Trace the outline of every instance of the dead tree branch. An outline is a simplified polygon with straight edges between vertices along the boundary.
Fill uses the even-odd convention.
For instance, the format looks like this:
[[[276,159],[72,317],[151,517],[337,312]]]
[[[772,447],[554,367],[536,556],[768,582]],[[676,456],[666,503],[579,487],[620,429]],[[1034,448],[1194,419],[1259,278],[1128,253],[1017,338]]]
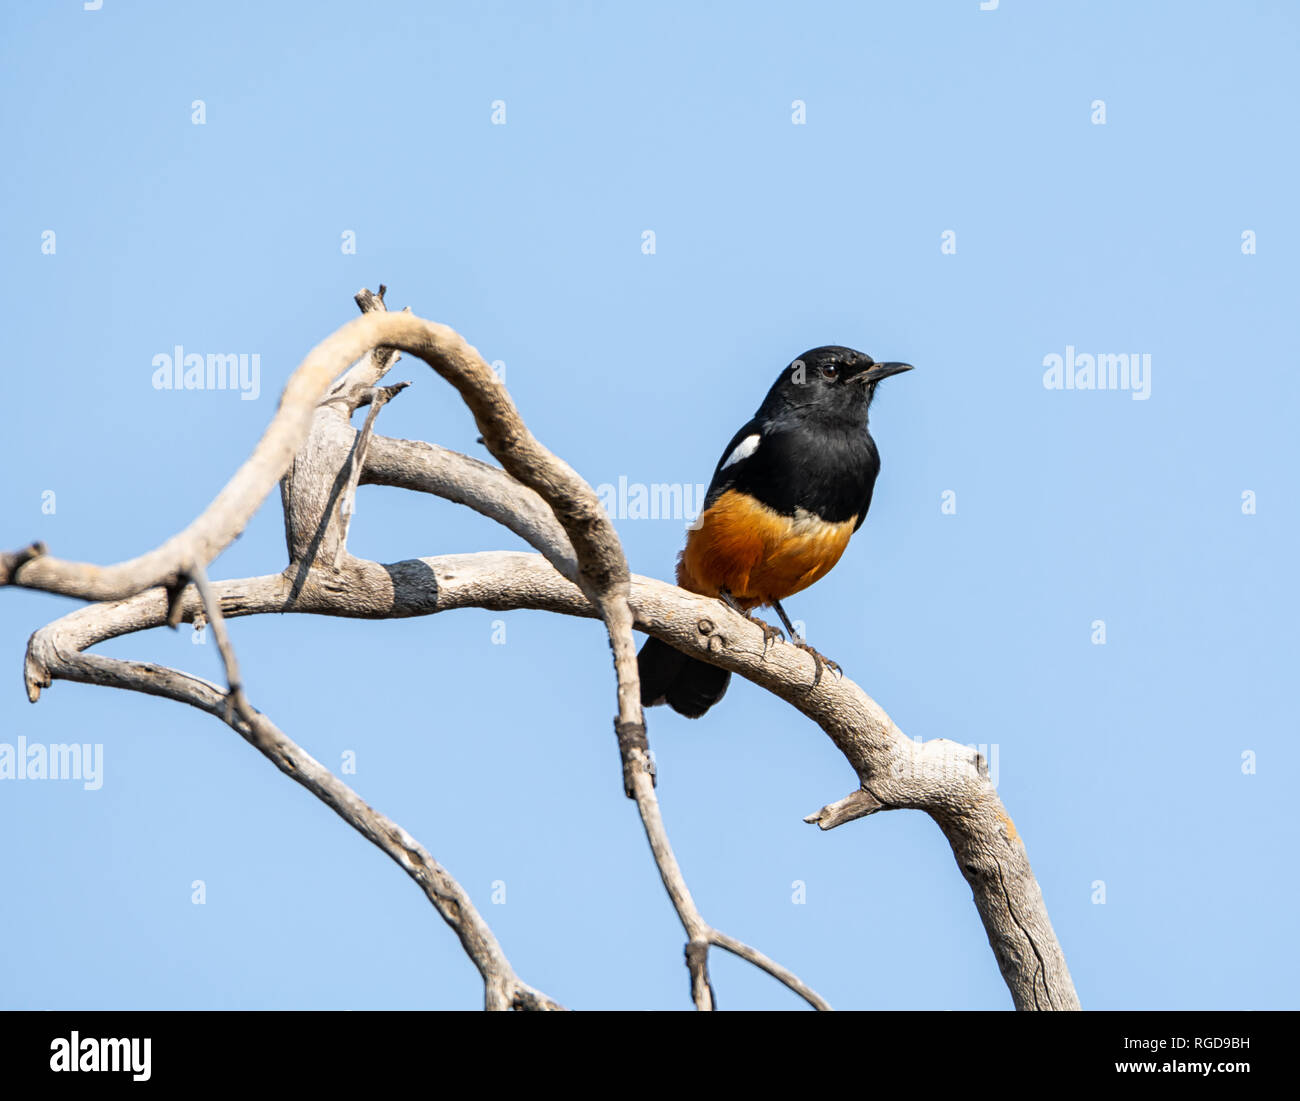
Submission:
[[[488,1007],[552,1008],[555,1004],[519,981],[464,893],[409,836],[370,808],[246,703],[224,619],[286,610],[363,619],[426,615],[461,607],[542,609],[604,621],[618,678],[616,730],[626,792],[634,799],[662,880],[684,929],[693,1002],[702,1010],[715,1006],[706,960],[711,945],[753,962],[818,1008],[829,1007],[791,972],[707,924],[695,904],[669,845],[655,792],[637,679],[633,626],[755,682],[816,721],[846,757],[859,780],[854,792],[806,818],[825,830],[883,810],[917,808],[934,818],[952,846],[1017,1009],[1077,1009],[1078,1001],[1025,849],[977,754],[946,739],[911,742],[868,695],[849,679],[816,678],[812,659],[794,647],[765,648],[761,630],[717,602],[629,573],[617,535],[589,485],[531,435],[496,375],[470,345],[447,327],[385,309],[381,295],[358,294],[363,314],[314,348],[291,378],[275,417],[249,460],[193,525],[149,554],[109,568],[52,559],[39,546],[0,556],[0,582],[103,601],[59,619],[31,636],[25,668],[29,699],[57,678],[107,684],[179,700],[216,714],[403,866],[456,931],[484,977]],[[359,483],[398,485],[464,504],[517,532],[543,555],[498,552],[413,559],[387,565],[357,559],[345,549],[351,499]],[[459,391],[502,470],[435,446],[374,435],[377,387],[399,351],[420,357]],[[168,621],[169,617],[213,622],[227,670],[230,693],[177,671],[83,653],[97,643]],[[204,567],[239,531],[276,480],[280,478],[290,564],[283,574],[209,584]],[[374,402],[361,433],[350,425],[351,414],[368,401]]]
[[[518,978],[494,935],[465,892],[428,851],[396,823],[372,807],[247,702],[232,706],[231,695],[207,681],[164,666],[82,653],[80,648],[99,631],[108,629],[107,638],[164,624],[167,616],[167,599],[162,589],[152,589],[127,601],[87,606],[32,635],[26,665],[29,698],[35,703],[41,688],[55,678],[135,691],[188,704],[223,720],[286,775],[330,807],[341,818],[389,856],[414,880],[446,923],[451,927],[484,980],[486,1009],[561,1009],[559,1004]],[[248,614],[248,598],[271,597],[270,611],[287,596],[291,583],[281,574],[246,583],[216,582],[204,596],[191,587],[181,597],[183,622],[205,617],[215,630],[225,617]],[[222,655],[230,654],[228,638]]]

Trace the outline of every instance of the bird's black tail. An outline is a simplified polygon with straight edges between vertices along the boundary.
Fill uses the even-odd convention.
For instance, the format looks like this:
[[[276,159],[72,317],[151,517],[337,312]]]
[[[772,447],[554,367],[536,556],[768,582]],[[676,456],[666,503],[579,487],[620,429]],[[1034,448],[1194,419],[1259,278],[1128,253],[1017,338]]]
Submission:
[[[731,676],[730,672],[704,662],[691,658],[652,636],[645,642],[638,655],[642,706],[648,707],[666,703],[681,715],[691,718],[699,718],[724,696]]]

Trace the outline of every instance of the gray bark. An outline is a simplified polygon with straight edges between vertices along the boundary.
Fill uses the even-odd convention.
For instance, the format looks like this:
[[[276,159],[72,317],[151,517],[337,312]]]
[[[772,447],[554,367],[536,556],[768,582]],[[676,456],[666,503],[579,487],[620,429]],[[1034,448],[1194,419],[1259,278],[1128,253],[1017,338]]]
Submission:
[[[483,974],[488,1008],[558,1008],[555,1002],[521,981],[466,894],[424,848],[306,754],[245,699],[225,619],[283,611],[361,618],[396,618],[463,608],[532,608],[602,620],[609,638],[616,676],[616,729],[626,793],[634,799],[661,879],[686,934],[686,959],[694,1005],[707,1010],[716,1004],[707,966],[710,946],[730,951],[762,968],[818,1008],[830,1007],[790,971],[707,923],[695,903],[670,847],[656,795],[635,663],[634,626],[758,684],[817,722],[850,763],[857,787],[805,819],[825,830],[886,810],[921,809],[941,828],[965,877],[1014,1003],[1020,1009],[1078,1009],[1077,997],[1024,846],[977,753],[944,739],[913,743],[862,689],[847,678],[817,677],[812,657],[792,646],[766,645],[761,629],[716,601],[629,573],[616,532],[589,485],[531,435],[500,381],[474,349],[450,329],[383,307],[382,291],[357,295],[364,314],[318,345],[291,377],[276,415],[247,463],[191,526],[145,556],[107,567],[54,559],[41,544],[0,556],[0,583],[97,600],[33,634],[24,671],[31,700],[57,678],[125,688],[185,702],[216,715],[388,854],[420,885]],[[358,483],[396,485],[463,504],[505,525],[541,554],[499,552],[418,558],[385,565],[353,557],[345,545]],[[384,438],[373,431],[379,408],[401,388],[378,385],[401,351],[420,357],[460,393],[502,469],[426,443]],[[99,642],[161,624],[210,620],[226,667],[226,689],[175,670],[85,653]],[[281,483],[289,564],[281,574],[209,582],[204,568],[240,531],[278,479]],[[350,419],[366,403],[372,407],[360,433]]]

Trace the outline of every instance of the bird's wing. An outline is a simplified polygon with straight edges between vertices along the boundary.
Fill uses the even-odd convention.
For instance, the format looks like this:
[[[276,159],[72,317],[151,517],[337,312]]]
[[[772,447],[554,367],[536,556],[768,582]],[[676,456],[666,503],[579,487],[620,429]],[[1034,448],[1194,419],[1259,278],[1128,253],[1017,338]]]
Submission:
[[[752,419],[737,431],[724,450],[717,464],[705,498],[704,507],[708,508],[728,489],[733,487],[746,463],[753,454],[762,435],[762,426],[757,419]]]

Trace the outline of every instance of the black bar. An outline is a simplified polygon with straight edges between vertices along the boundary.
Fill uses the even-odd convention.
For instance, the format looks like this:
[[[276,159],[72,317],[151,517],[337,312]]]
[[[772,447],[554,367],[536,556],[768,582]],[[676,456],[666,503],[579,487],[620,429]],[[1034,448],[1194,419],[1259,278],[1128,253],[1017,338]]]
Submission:
[[[610,1065],[639,1066],[673,1095],[696,1095],[700,1078],[721,1075],[730,1085],[753,1072],[770,1087],[769,1075],[803,1077],[811,1088],[855,1071],[876,1084],[884,1071],[893,1071],[928,1095],[944,1083],[997,1089],[1036,1075],[1035,1090],[1130,1080],[1185,1087],[1196,1080],[1235,1091],[1294,1078],[1295,1013],[1186,1012],[1043,1014],[931,1012],[917,1013],[518,1014],[370,1012],[132,1012],[8,1011],[0,1021],[0,1065],[9,1096],[13,1086],[157,1089],[277,1084],[327,1087],[333,1094],[346,1087],[410,1084],[433,1089],[443,1073],[470,1074],[485,1094],[508,1084],[598,1082],[617,1089],[621,1074]],[[126,1069],[88,1069],[116,1058]],[[78,1069],[67,1069],[76,1039]],[[682,1059],[704,1067],[688,1072]]]

